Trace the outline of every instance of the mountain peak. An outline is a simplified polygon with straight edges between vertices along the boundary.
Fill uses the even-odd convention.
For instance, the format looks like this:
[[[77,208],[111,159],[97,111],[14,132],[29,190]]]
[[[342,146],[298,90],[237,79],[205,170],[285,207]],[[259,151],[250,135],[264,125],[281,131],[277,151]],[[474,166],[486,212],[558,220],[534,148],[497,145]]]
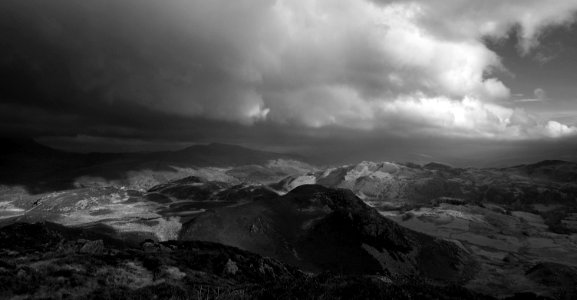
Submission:
[[[214,142],[207,144],[198,144],[189,146],[179,151],[206,151],[204,150],[213,151],[245,151],[264,152],[262,151],[253,149],[239,145]]]
[[[50,154],[55,153],[59,151],[39,143],[32,138],[24,137],[6,137],[0,139],[2,146],[0,149],[0,155],[19,154],[33,154],[37,155],[42,154]]]

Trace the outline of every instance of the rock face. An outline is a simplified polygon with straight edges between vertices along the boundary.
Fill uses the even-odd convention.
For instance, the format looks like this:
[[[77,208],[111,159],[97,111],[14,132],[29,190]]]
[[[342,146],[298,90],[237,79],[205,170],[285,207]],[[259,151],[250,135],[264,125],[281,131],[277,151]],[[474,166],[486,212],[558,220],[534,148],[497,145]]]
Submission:
[[[238,271],[238,267],[236,263],[230,259],[229,259],[225,265],[223,272],[226,274],[230,274],[235,275]]]
[[[397,274],[422,276],[434,280],[456,282],[466,280],[471,274],[473,262],[466,252],[454,244],[406,229],[383,217],[348,190],[340,190],[328,189],[318,185],[299,186],[282,197],[265,198],[243,205],[217,209],[199,216],[183,226],[180,236],[180,240],[201,240],[222,243],[278,259],[309,271],[335,271],[347,273]]]
[[[458,287],[433,286],[416,278],[394,278],[364,275],[348,276],[329,274],[309,275],[271,258],[267,258],[235,248],[207,242],[180,241],[162,242],[147,241],[140,247],[126,246],[123,241],[115,240],[88,230],[74,229],[51,223],[24,224],[18,223],[0,229],[0,299],[234,299],[379,299],[407,299],[411,297],[434,299],[491,299]],[[95,249],[96,244],[99,251],[88,251],[84,248]]]

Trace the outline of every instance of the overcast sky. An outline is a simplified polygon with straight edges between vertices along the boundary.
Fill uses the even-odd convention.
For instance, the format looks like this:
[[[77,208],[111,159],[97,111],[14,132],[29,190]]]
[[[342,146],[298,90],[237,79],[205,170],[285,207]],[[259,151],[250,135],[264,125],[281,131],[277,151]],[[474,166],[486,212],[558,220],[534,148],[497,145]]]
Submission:
[[[5,135],[32,136],[50,145],[82,151],[123,151],[175,148],[194,143],[227,142],[280,151],[293,151],[342,160],[435,160],[467,164],[505,161],[509,158],[538,159],[576,159],[577,131],[577,0],[489,0],[485,1],[445,0],[388,1],[374,0],[84,0],[1,0],[0,5],[0,134]]]

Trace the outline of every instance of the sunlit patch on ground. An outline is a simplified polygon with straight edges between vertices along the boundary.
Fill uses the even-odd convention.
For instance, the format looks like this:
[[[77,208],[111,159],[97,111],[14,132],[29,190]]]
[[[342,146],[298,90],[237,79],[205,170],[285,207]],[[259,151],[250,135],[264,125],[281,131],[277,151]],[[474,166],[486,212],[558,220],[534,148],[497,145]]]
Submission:
[[[4,218],[8,218],[22,215],[25,211],[26,210],[15,206],[14,205],[11,201],[2,201],[4,202],[0,202],[0,219]]]
[[[166,208],[159,204],[145,199],[142,193],[121,188],[109,187],[92,187],[44,194],[35,196],[36,200],[8,201],[0,201],[0,218],[16,217],[20,220],[29,222],[50,221],[69,226],[92,226],[96,224],[108,225],[119,233],[134,232],[147,233],[159,240],[165,240],[176,239],[181,226],[180,218],[176,216],[165,216],[157,212]],[[15,202],[25,207],[15,206]]]

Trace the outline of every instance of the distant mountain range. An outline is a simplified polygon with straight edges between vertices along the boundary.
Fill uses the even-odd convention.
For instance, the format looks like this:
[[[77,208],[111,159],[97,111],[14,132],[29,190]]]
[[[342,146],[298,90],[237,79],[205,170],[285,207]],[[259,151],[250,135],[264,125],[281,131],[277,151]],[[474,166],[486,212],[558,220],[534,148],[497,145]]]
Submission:
[[[251,149],[240,146],[215,143],[204,145],[194,145],[181,150],[171,151],[132,153],[74,153],[53,149],[38,143],[31,139],[4,139],[0,151],[0,184],[17,185],[22,185],[27,187],[29,191],[36,193],[48,191],[63,190],[75,187],[75,180],[82,177],[99,178],[108,181],[115,181],[125,184],[129,184],[129,176],[135,176],[144,171],[163,174],[169,172],[178,173],[178,168],[227,167],[232,167],[256,165],[265,165],[273,160],[296,161],[304,161],[303,157],[297,155],[269,152]],[[174,174],[171,178],[183,177],[189,174]],[[308,167],[305,162],[298,167]]]
[[[424,165],[408,163],[368,162],[325,169],[286,178],[274,187],[281,191],[288,191],[302,184],[318,184],[328,187],[349,189],[366,201],[378,206],[398,207],[404,205],[427,204],[441,197],[450,197],[468,202],[481,203],[485,201],[508,204],[517,203],[521,205],[542,202],[574,204],[577,191],[577,163],[553,160],[531,164],[502,168],[458,168],[438,163],[431,163]]]
[[[195,166],[234,166],[252,164],[261,164],[273,159],[293,159],[304,160],[302,156],[280,153],[269,152],[251,149],[242,146],[218,143],[213,143],[205,145],[193,145],[180,150],[172,151],[143,152],[125,153],[77,153],[54,149],[39,143],[32,139],[5,138],[1,140],[0,156],[3,160],[12,159],[16,160],[21,159],[37,159],[44,158],[78,160],[82,158],[88,162],[99,163],[114,160],[125,159],[159,161],[174,163],[180,163]]]

